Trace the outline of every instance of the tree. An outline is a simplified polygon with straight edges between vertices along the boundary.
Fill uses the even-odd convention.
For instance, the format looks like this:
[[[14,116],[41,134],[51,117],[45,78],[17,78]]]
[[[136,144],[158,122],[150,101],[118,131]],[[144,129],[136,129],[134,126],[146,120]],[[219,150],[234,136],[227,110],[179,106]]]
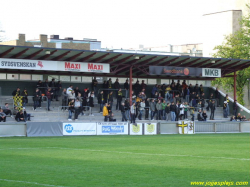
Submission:
[[[222,44],[215,47],[216,53],[212,56],[217,57],[223,58],[242,59],[250,59],[250,14],[246,15],[248,16],[243,16],[241,22],[240,20],[241,27],[238,31],[230,35],[225,36],[225,40]],[[246,80],[250,78],[250,67],[247,68],[236,72],[237,76],[236,80],[237,88],[237,100],[240,104],[244,105],[245,104],[243,99],[244,97],[244,87],[248,84],[248,80]],[[234,78],[232,77],[226,77],[224,78],[218,78],[213,81],[212,80],[212,85],[218,85],[223,87],[226,91],[231,92],[233,91],[234,85]],[[233,75],[233,73],[232,73],[228,75]],[[250,8],[249,4],[247,7]]]

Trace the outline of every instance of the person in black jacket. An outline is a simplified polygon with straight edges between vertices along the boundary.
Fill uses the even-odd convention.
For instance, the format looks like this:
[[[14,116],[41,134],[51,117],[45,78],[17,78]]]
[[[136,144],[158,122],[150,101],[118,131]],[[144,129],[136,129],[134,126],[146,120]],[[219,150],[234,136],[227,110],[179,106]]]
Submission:
[[[238,112],[238,109],[237,100],[234,100],[233,107],[233,115],[236,116]]]
[[[227,115],[227,101],[224,101],[223,108],[223,117],[225,118],[229,117]]]
[[[200,108],[197,115],[197,120],[200,121],[204,121],[203,117],[202,116],[202,112]]]
[[[103,111],[104,101],[104,95],[102,90],[98,95],[98,104],[100,104],[100,113],[104,112]]]
[[[129,89],[128,78],[124,84],[124,89],[126,90],[126,94],[125,97],[128,98],[128,96],[129,92],[128,94]]]
[[[127,100],[126,98],[124,104],[125,102],[125,114],[127,119],[131,120],[130,115],[130,106],[128,98]]]
[[[129,119],[126,118],[125,111],[125,104],[123,103],[121,103],[121,107],[120,108],[122,116],[122,121],[126,121]]]
[[[220,98],[220,93],[218,89],[218,86],[215,91],[215,97],[217,104],[217,108],[219,106]]]
[[[109,91],[111,92],[109,93],[107,98],[108,102],[109,103],[110,103],[111,110],[112,110],[113,102],[113,91]]]
[[[206,110],[203,110],[202,116],[204,120],[205,122],[207,118]]]
[[[116,79],[116,82],[114,84],[114,88],[116,89],[115,94],[116,92],[116,98],[118,98],[118,91],[121,87],[120,86],[119,79]]]
[[[212,100],[211,104],[210,105],[211,112],[210,116],[210,120],[214,120],[214,113],[216,108],[215,107],[215,100]]]
[[[34,94],[33,101],[34,99],[34,105],[33,110],[36,111],[36,108],[40,106],[41,106],[41,93],[39,89],[37,87],[36,90]]]
[[[21,121],[25,122],[25,117],[22,110],[20,110],[17,114],[15,118],[15,119],[17,122],[21,122]]]
[[[150,99],[148,97],[145,101],[145,120],[149,120],[149,107],[150,109],[149,103]]]
[[[165,108],[166,117],[166,121],[168,121],[170,118],[170,103],[167,103],[167,106]]]
[[[116,110],[119,110],[121,104],[122,98],[122,92],[120,88],[118,91],[117,99]]]
[[[170,106],[171,117],[171,121],[175,121],[176,117],[176,106],[173,101],[172,104]]]

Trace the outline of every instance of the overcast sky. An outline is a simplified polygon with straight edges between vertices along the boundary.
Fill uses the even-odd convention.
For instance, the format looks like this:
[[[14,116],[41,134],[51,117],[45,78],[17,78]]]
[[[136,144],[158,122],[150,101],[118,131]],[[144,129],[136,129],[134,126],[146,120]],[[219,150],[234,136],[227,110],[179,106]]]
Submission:
[[[59,34],[60,38],[71,37],[75,39],[92,38],[97,39],[102,42],[102,47],[125,48],[133,48],[138,47],[140,43],[146,46],[164,46],[168,44],[202,43],[202,31],[203,27],[202,22],[202,15],[214,11],[215,4],[219,0],[125,0],[39,0],[0,0],[1,11],[0,12],[0,22],[6,34],[9,39],[17,39],[18,33],[22,33],[26,34],[26,39],[38,39],[40,34],[45,34],[50,35],[55,34]]]

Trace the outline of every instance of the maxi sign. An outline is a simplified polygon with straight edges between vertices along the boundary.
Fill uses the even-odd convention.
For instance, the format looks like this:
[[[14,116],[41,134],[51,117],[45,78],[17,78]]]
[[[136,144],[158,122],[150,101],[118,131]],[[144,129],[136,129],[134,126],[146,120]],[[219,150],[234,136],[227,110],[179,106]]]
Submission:
[[[58,71],[65,71],[84,72],[105,73],[110,73],[110,65],[108,64],[93,63],[87,62],[74,62],[56,61],[36,60],[15,59],[10,59],[0,58],[0,69],[14,69],[33,70],[37,70]]]
[[[150,65],[149,70],[150,75],[161,75],[180,76],[187,76],[200,77],[198,76],[207,77],[221,77],[221,69],[206,68],[202,68],[184,67],[166,66],[151,66]]]

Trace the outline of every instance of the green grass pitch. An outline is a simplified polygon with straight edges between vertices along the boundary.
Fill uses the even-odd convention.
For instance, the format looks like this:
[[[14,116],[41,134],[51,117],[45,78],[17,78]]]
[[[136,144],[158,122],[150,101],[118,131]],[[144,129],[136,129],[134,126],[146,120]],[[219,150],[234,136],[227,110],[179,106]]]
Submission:
[[[144,187],[148,186],[159,187],[165,186],[169,187],[174,186],[179,187],[192,186],[191,183],[196,181],[205,182],[224,182],[222,181],[235,182],[232,186],[236,186],[236,182],[248,182],[248,185],[240,185],[243,186],[250,186],[250,134],[196,134],[194,135],[166,135],[144,136],[82,136],[60,137],[35,137],[31,138],[23,137],[12,137],[0,138],[0,187],[37,187],[41,186],[56,187],[82,187],[97,186],[118,187],[123,186],[136,187],[140,186]]]

